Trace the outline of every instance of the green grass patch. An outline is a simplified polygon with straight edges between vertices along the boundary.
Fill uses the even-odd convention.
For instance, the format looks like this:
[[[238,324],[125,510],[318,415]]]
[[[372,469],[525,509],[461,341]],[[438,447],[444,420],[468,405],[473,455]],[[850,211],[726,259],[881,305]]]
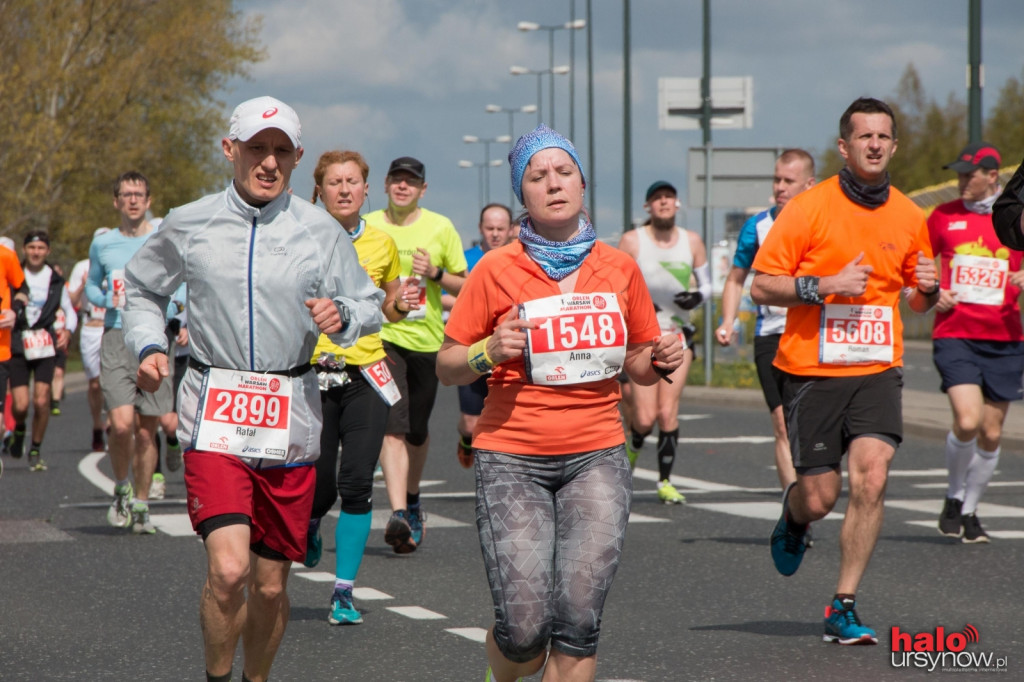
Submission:
[[[714,363],[712,370],[712,380],[711,385],[715,387],[744,388],[756,388],[760,387],[755,365],[751,362],[739,361],[740,362]],[[694,386],[705,385],[705,372],[702,358],[698,358],[690,367],[687,383]]]

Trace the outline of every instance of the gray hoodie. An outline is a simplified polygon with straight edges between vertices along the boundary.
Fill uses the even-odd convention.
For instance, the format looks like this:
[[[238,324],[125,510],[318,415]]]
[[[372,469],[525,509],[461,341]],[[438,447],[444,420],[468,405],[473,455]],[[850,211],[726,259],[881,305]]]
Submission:
[[[349,310],[351,320],[342,333],[328,335],[333,342],[346,348],[363,335],[379,332],[383,319],[380,307],[385,294],[375,286],[361,266],[348,236],[328,212],[286,192],[260,209],[245,203],[231,185],[224,191],[172,210],[159,229],[132,258],[125,270],[126,304],[123,313],[126,345],[138,356],[151,345],[167,351],[164,314],[169,298],[183,281],[188,287],[186,310],[189,322],[189,345],[192,358],[203,365],[260,372],[285,371],[308,363],[320,333],[303,301],[324,296]],[[309,372],[287,380],[292,382],[290,443],[284,466],[317,459],[322,419],[316,373]],[[180,387],[178,438],[186,449],[192,446],[203,373],[190,367]],[[247,459],[253,466],[277,466],[280,461]]]

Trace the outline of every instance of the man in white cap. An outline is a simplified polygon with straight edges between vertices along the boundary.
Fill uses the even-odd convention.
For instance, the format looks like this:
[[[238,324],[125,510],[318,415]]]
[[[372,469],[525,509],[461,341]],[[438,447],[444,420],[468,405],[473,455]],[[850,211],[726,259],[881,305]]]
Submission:
[[[238,105],[221,148],[234,167],[234,180],[227,189],[171,211],[156,233],[126,266],[126,344],[141,362],[137,378],[143,390],[155,390],[169,375],[164,309],[180,283],[186,283],[190,349],[189,368],[179,388],[179,441],[183,442],[188,511],[195,531],[203,537],[209,562],[200,605],[207,680],[230,681],[235,650],[241,637],[244,655],[242,680],[265,681],[288,621],[289,601],[285,589],[291,562],[304,560],[322,423],[318,383],[309,361],[321,331],[342,348],[381,328],[383,292],[375,287],[361,266],[348,236],[327,212],[288,192],[290,177],[302,155],[299,118],[291,107],[271,97],[260,97]]]

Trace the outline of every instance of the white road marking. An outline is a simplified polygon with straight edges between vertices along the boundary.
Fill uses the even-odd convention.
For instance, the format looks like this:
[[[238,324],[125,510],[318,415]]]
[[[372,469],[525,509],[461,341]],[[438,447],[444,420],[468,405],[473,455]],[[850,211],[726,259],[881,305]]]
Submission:
[[[886,506],[904,510],[924,513],[937,517],[942,511],[944,501],[939,499],[931,500],[886,500]],[[997,504],[981,502],[978,507],[978,514],[982,519],[991,518],[1024,518],[1024,508]],[[928,523],[937,523],[936,520]]]
[[[366,601],[377,600],[389,600],[395,598],[391,595],[372,588],[366,587],[354,587],[353,591],[353,595],[355,599]]]
[[[669,519],[662,518],[644,515],[635,512],[631,512],[628,521],[630,523],[665,523],[669,522]]]
[[[485,642],[487,630],[482,628],[469,627],[465,628],[450,628],[445,630],[445,631],[465,638],[478,643],[482,644]]]
[[[427,620],[448,619],[443,615],[422,607],[416,606],[401,606],[399,607],[386,607],[388,610],[412,619],[419,620]]]
[[[312,571],[296,570],[294,575],[313,582],[323,583],[334,582],[336,578],[334,574],[324,571]],[[293,562],[292,569],[305,569],[304,565],[298,562]]]
[[[1024,481],[992,481],[987,484],[987,488],[1000,487],[1019,487],[1024,486]],[[921,489],[944,489],[948,488],[948,483],[944,482],[940,483],[928,483],[914,484],[913,487]]]
[[[196,536],[187,512],[179,514],[151,514],[150,518],[152,522],[157,529],[171,536]]]
[[[98,451],[88,454],[79,461],[78,468],[81,475],[111,498],[114,494],[114,488],[115,482],[109,478],[98,469],[98,463],[107,453]]]

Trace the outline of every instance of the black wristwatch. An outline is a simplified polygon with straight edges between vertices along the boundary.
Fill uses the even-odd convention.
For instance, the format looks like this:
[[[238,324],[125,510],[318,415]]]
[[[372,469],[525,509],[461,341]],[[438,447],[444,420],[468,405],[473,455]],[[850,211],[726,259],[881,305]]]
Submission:
[[[917,288],[920,293],[926,296],[934,296],[940,292],[940,283],[936,280],[934,287],[927,291],[921,289],[919,285]]]
[[[443,276],[443,275],[445,271],[443,267],[438,266],[438,270],[437,275],[431,278],[430,279],[435,282],[439,282]]]
[[[345,331],[349,325],[351,321],[351,313],[348,307],[344,305],[340,305],[341,328],[338,333]]]

